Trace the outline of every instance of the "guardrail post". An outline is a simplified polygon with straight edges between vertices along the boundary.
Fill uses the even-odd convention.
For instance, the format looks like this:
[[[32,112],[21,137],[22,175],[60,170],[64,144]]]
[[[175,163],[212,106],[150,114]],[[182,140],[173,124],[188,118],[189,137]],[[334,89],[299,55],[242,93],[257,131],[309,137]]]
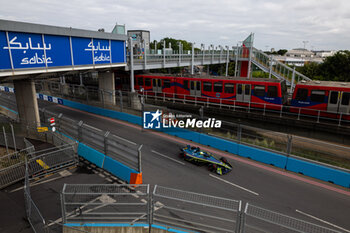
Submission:
[[[238,142],[241,142],[242,128],[240,124],[238,124],[237,127],[237,138]]]
[[[242,212],[241,208],[242,202],[241,200],[239,203],[239,208],[237,212],[237,217],[236,222],[235,233],[240,233],[241,229],[241,224]]]
[[[81,142],[82,140],[82,129],[83,121],[79,121],[77,125],[78,125],[78,130],[77,128],[78,133],[77,131],[78,141]]]
[[[17,149],[15,137],[13,126],[11,123],[10,125],[12,133],[13,140],[15,152],[17,152]]]
[[[338,126],[341,126],[342,113],[340,113],[339,122],[338,121]]]
[[[106,132],[104,135],[104,154],[107,155],[108,149],[108,136],[110,133],[111,132],[107,131]],[[103,168],[103,165],[102,166]]]
[[[62,218],[62,222],[63,224],[66,223],[66,214],[65,205],[65,201],[64,194],[62,193],[60,193],[61,204]]]
[[[7,139],[6,132],[4,126],[2,127],[3,129],[4,138],[6,149],[7,154],[9,154],[8,147]]]
[[[60,113],[57,118],[58,118],[57,127],[57,128],[60,132],[61,128],[61,120],[63,119],[61,119],[63,115],[64,114]]]
[[[140,174],[142,171],[141,156],[141,150],[143,146],[142,144],[141,144],[138,149],[138,170]]]
[[[121,90],[117,91],[119,92],[120,106],[120,111],[123,112],[123,100],[122,91]]]

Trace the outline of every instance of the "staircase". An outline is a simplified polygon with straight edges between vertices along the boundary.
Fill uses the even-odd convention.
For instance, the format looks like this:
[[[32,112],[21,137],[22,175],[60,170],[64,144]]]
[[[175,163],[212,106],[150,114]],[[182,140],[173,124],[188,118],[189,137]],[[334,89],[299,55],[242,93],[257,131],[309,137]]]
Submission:
[[[270,76],[274,76],[278,79],[286,80],[287,84],[293,86],[298,82],[302,80],[308,81],[312,80],[299,72],[296,71],[285,64],[272,58],[272,56],[270,56],[260,50],[253,48],[252,53],[252,58],[251,60],[253,64],[263,71],[270,74]]]

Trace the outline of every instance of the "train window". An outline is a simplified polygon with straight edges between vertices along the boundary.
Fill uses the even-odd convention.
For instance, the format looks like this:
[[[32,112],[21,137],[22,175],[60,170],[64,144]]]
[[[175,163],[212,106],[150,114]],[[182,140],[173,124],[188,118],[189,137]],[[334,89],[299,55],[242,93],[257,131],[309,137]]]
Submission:
[[[245,95],[250,95],[251,91],[251,86],[249,85],[245,85]]]
[[[162,80],[160,79],[158,79],[158,87],[161,87],[162,85]]]
[[[297,91],[297,93],[295,99],[299,101],[306,101],[308,96],[308,89],[300,88]]]
[[[191,81],[191,90],[195,90],[194,85],[194,81]]]
[[[203,91],[208,91],[208,92],[212,91],[212,83],[210,82],[203,82]]]
[[[200,91],[201,89],[201,82],[199,81],[197,81],[197,83],[196,87],[197,91]]]
[[[145,81],[145,86],[151,86],[151,79],[150,78],[146,78]]]
[[[227,93],[234,93],[234,84],[226,83],[225,82],[224,92]]]
[[[313,102],[324,102],[325,92],[326,91],[317,90],[313,90],[311,91],[310,100]]]
[[[282,96],[284,96],[286,94],[287,90],[286,82],[284,79],[281,83],[281,88]]]
[[[268,86],[268,90],[267,93],[268,97],[277,97],[278,95],[277,87],[275,86]]]
[[[254,95],[257,96],[261,97],[265,96],[265,86],[260,85],[256,85],[254,88]]]
[[[164,84],[163,88],[170,88],[171,87],[170,82],[170,80],[164,80]]]
[[[242,94],[242,84],[238,84],[237,89],[237,94]]]
[[[341,105],[349,105],[350,99],[350,92],[344,92],[342,96],[342,100]]]
[[[223,84],[220,82],[215,82],[214,85],[214,92],[222,92],[222,90]]]
[[[335,91],[332,91],[329,98],[330,98],[329,103],[333,104],[337,104],[338,102],[338,96],[339,92]]]
[[[144,78],[140,77],[138,79],[138,85],[143,86],[143,79]]]
[[[153,81],[153,86],[156,87],[157,86],[157,82],[156,79],[151,80]]]
[[[189,81],[188,80],[184,80],[183,83],[184,88],[187,89],[188,89],[188,85]]]

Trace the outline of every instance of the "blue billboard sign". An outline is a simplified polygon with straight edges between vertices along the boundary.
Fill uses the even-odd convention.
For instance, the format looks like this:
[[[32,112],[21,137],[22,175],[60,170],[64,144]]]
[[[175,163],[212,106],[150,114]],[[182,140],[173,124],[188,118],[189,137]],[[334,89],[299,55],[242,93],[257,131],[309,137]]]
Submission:
[[[68,66],[93,65],[120,63],[125,63],[125,42],[121,40],[99,39],[68,36],[15,32],[10,32],[0,31],[0,70],[35,68],[46,68]]]

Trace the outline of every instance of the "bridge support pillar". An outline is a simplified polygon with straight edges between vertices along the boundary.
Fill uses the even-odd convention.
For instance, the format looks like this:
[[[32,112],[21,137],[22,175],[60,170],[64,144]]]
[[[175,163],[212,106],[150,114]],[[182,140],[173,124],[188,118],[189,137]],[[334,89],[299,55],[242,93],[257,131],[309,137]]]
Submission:
[[[105,72],[103,73],[99,73],[98,77],[99,81],[100,99],[103,103],[114,105],[116,104],[115,89],[115,77],[113,72]]]
[[[129,96],[131,107],[132,108],[136,110],[141,110],[142,108],[141,102],[138,96],[138,93],[134,92],[130,92],[129,95]]]
[[[15,80],[17,81],[13,81],[15,90],[15,94],[17,105],[20,122],[23,124],[28,124],[33,127],[40,126],[40,120],[37,100],[35,86],[35,82],[32,80]]]

